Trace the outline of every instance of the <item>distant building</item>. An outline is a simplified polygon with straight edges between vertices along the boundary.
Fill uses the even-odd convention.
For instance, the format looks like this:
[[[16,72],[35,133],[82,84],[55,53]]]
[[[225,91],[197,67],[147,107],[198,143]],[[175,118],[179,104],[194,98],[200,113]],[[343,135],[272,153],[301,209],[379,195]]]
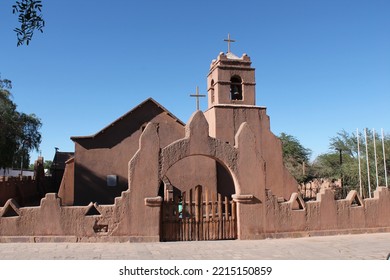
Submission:
[[[56,151],[55,155],[54,156],[52,164],[50,168],[50,173],[52,177],[51,188],[52,192],[58,192],[59,187],[64,173],[65,167],[65,162],[71,158],[75,156],[73,152],[62,152]]]

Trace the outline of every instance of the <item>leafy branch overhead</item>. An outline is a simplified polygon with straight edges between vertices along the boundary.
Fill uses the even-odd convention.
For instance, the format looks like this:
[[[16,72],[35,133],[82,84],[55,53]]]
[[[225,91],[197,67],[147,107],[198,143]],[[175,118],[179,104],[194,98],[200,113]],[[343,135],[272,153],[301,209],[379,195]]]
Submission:
[[[23,0],[21,1],[16,1],[16,4],[12,6],[14,14],[18,14],[18,20],[21,26],[13,30],[17,33],[18,46],[22,45],[25,43],[28,45],[32,38],[35,30],[39,30],[42,34],[45,23],[41,13],[42,9],[42,1],[28,0]]]

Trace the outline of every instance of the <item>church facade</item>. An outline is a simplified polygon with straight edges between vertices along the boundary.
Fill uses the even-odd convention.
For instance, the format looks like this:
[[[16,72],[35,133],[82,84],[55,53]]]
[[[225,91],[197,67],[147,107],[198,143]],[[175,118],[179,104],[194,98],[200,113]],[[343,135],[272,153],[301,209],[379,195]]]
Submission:
[[[274,237],[385,231],[390,231],[390,218],[379,213],[390,213],[390,194],[388,188],[378,188],[373,199],[363,199],[354,191],[350,192],[346,199],[336,200],[331,190],[322,190],[315,201],[305,202],[298,193],[298,184],[283,164],[281,141],[270,131],[270,120],[265,107],[256,106],[255,81],[255,71],[247,54],[238,57],[229,51],[218,55],[211,63],[207,81],[208,108],[204,112],[196,110],[189,121],[185,124],[152,98],[148,99],[94,135],[71,138],[75,143],[75,156],[67,161],[63,179],[58,194],[48,194],[43,198],[39,207],[21,207],[11,198],[0,210],[0,239],[4,241],[21,240],[34,242],[43,241],[155,241],[186,240],[255,239]]]
[[[65,205],[87,205],[90,201],[102,204],[113,204],[115,198],[120,196],[122,191],[128,190],[128,163],[138,150],[138,142],[148,123],[155,124],[158,128],[158,136],[161,149],[176,141],[185,137],[185,124],[156,101],[150,98],[145,101],[94,135],[70,138],[75,142],[74,173],[71,179],[64,179],[74,181],[74,186],[68,187],[63,184],[60,195]],[[275,195],[288,199],[292,192],[297,191],[297,183],[283,166],[281,145],[279,140],[274,136],[270,130],[269,118],[266,114],[266,108],[255,106],[255,69],[251,67],[251,62],[248,56],[244,55],[240,58],[231,53],[221,54],[212,62],[207,80],[208,86],[208,108],[204,113],[208,126],[208,135],[234,147],[235,143],[235,137],[241,125],[246,123],[255,138],[255,148],[252,152],[257,155],[263,166],[254,173],[264,173],[265,184],[264,188],[272,189]],[[167,181],[176,189],[181,192],[191,189],[197,185],[201,185],[227,196],[234,195],[236,191],[232,175],[224,163],[215,158],[199,154],[182,159],[169,169],[163,178],[159,178],[161,189]],[[258,185],[262,183],[253,181],[251,185]],[[246,174],[249,179],[254,174]]]

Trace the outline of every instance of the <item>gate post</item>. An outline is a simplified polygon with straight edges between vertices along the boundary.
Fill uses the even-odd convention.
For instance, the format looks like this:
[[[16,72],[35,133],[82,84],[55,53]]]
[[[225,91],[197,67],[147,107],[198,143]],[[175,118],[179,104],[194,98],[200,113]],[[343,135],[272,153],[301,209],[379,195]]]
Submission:
[[[236,194],[231,196],[237,205],[237,238],[242,240],[249,239],[263,239],[263,229],[264,225],[262,223],[263,219],[258,217],[262,217],[262,210],[263,212],[262,204],[256,201],[255,195],[240,195]]]

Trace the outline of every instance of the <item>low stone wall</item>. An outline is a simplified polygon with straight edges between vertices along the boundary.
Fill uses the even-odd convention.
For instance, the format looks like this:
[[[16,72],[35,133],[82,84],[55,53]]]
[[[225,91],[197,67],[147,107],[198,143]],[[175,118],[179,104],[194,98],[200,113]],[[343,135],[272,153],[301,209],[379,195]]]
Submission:
[[[314,201],[304,202],[301,196],[296,193],[292,194],[291,199],[287,202],[279,203],[276,198],[269,191],[266,203],[267,216],[266,234],[281,233],[307,232],[308,233],[312,232],[318,235],[329,232],[334,234],[339,233],[367,232],[380,231],[388,231],[384,228],[390,228],[390,192],[388,188],[380,187],[374,193],[374,198],[362,199],[356,191],[351,191],[345,199],[336,200],[334,192],[328,188],[321,189]]]
[[[139,236],[131,234],[130,223],[129,219],[125,219],[127,210],[129,210],[129,192],[124,192],[121,197],[116,199],[114,205],[99,205],[91,203],[86,206],[61,206],[60,198],[54,193],[48,194],[42,199],[39,207],[20,207],[14,199],[10,199],[0,210],[0,242],[13,242],[17,241],[36,242],[58,241],[75,242],[116,242],[159,241],[159,236]],[[351,191],[346,199],[335,200],[333,192],[329,189],[323,189],[318,193],[315,201],[305,202],[298,193],[293,193],[289,201],[281,202],[268,190],[265,202],[259,204],[265,213],[264,232],[255,238],[284,237],[295,237],[315,235],[329,235],[351,233],[376,232],[390,231],[390,190],[384,187],[380,187],[374,193],[374,197],[362,200],[356,191]],[[160,214],[158,204],[149,205],[145,199],[145,206],[153,208],[153,217],[149,217],[158,224]],[[249,225],[241,224],[243,228]]]
[[[105,234],[113,229],[113,217],[112,212],[116,205],[104,206],[99,206],[91,203],[90,205],[81,207],[74,207],[60,206],[60,200],[55,193],[49,193],[42,199],[39,207],[19,207],[18,203],[13,199],[8,200],[4,206],[0,211],[0,236],[12,236],[51,237],[55,236],[60,237],[85,237],[98,237]]]

